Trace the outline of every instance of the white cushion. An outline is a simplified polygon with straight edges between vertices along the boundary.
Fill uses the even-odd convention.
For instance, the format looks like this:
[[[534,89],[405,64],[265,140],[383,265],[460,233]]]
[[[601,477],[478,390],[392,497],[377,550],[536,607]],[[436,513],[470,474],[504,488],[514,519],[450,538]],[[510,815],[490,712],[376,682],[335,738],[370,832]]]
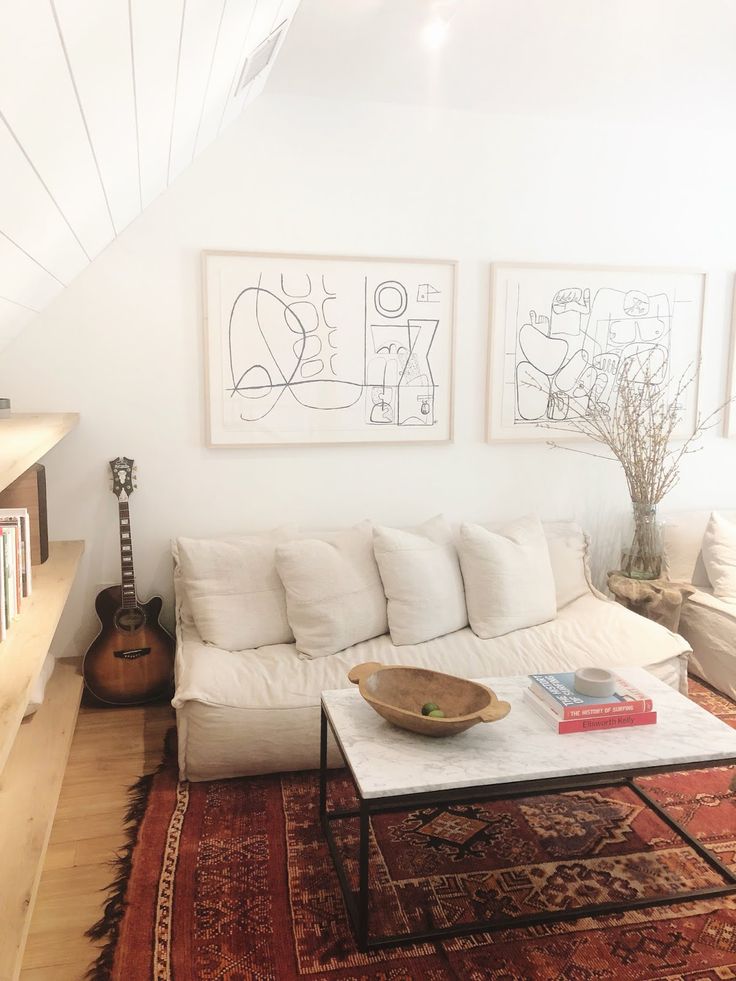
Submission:
[[[557,610],[591,591],[588,567],[588,540],[581,528],[573,522],[561,522],[543,522],[543,528],[547,541],[555,585]]]
[[[277,568],[286,592],[288,619],[299,651],[311,657],[320,657],[333,654],[355,644],[388,632],[386,600],[374,555],[372,525],[367,521],[348,529],[316,538],[295,540],[279,546],[276,550]]]
[[[540,521],[536,516],[516,520],[496,533],[481,525],[463,524],[460,531],[460,559],[465,588],[467,609],[471,628],[475,634],[484,639],[500,636],[515,630],[540,624],[555,618],[557,610],[555,586],[547,541]]]
[[[715,596],[736,601],[736,525],[718,512],[713,512],[706,527],[702,543],[702,551],[703,561]]]
[[[293,641],[293,635],[287,619],[285,593],[275,565],[276,543],[290,539],[296,532],[294,527],[286,526],[272,531],[248,536],[219,539],[178,538],[178,555],[183,582],[191,614],[198,632],[204,641],[217,647],[237,651]]]
[[[672,580],[690,583],[695,586],[710,588],[711,586],[703,561],[702,550],[703,537],[711,515],[710,510],[691,510],[658,514],[663,522],[664,554],[666,575]],[[727,512],[728,517],[736,518],[736,514]]]
[[[461,629],[468,624],[463,582],[451,528],[444,517],[440,515],[413,529],[396,529],[380,526],[374,527],[374,551],[387,601],[388,626],[393,644],[399,646],[420,643]]]

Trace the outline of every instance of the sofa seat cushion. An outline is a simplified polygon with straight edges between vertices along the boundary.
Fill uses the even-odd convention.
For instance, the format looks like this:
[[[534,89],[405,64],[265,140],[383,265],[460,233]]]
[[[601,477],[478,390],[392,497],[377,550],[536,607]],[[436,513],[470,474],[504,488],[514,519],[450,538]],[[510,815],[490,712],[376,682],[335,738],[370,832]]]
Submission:
[[[583,666],[649,666],[690,651],[686,640],[610,601],[588,594],[566,605],[553,621],[485,641],[466,628],[418,645],[393,646],[388,635],[377,637],[330,656],[314,660],[300,658],[294,645],[277,645],[246,652],[223,651],[203,644],[189,617],[180,618],[176,666],[177,684],[173,706],[180,709],[189,701],[248,709],[280,710],[319,705],[320,691],[348,687],[347,673],[354,664],[372,660],[388,664],[411,664],[470,678],[570,670]],[[286,715],[283,726],[290,725]]]

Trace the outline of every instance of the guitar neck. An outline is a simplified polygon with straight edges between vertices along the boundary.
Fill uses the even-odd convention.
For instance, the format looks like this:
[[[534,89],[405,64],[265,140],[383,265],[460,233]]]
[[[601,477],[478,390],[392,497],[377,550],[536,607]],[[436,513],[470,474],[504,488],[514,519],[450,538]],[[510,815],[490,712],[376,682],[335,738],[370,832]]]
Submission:
[[[137,602],[132,545],[132,536],[128,501],[120,500],[119,506],[120,549],[121,561],[121,578],[122,606],[127,609],[137,607]]]

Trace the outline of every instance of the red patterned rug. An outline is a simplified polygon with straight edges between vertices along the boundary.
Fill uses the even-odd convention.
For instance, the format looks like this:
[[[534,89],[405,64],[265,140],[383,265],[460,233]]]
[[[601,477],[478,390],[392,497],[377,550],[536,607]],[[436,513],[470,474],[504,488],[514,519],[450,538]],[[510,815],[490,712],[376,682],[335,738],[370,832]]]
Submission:
[[[356,950],[337,879],[318,822],[318,780],[313,771],[198,784],[178,783],[175,765],[169,760],[155,776],[139,784],[131,814],[131,846],[120,859],[120,872],[103,919],[90,934],[107,942],[89,976],[97,981],[291,981],[460,981],[639,981],[728,981],[736,978],[736,896],[525,929],[515,929],[364,954]],[[610,788],[483,804],[433,807],[380,816],[373,821],[371,930],[391,933],[491,916],[494,910],[510,914],[664,893],[720,883],[721,879],[628,789]],[[730,866],[736,868],[736,808],[727,768],[715,768],[643,779],[647,791]],[[736,704],[691,680],[691,697],[736,728]],[[350,804],[353,790],[343,770],[331,779],[331,799]],[[352,822],[338,822],[344,854],[354,854],[358,835]]]

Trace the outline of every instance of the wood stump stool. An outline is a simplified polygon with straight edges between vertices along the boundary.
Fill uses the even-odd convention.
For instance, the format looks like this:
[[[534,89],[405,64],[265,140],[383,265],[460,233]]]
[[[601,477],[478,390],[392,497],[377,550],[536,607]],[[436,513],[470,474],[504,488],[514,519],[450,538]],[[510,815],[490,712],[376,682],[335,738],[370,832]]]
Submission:
[[[674,582],[666,579],[640,580],[629,578],[619,571],[613,571],[608,574],[608,588],[620,604],[642,616],[660,624],[675,633],[678,631],[682,603],[697,590],[688,583]]]

